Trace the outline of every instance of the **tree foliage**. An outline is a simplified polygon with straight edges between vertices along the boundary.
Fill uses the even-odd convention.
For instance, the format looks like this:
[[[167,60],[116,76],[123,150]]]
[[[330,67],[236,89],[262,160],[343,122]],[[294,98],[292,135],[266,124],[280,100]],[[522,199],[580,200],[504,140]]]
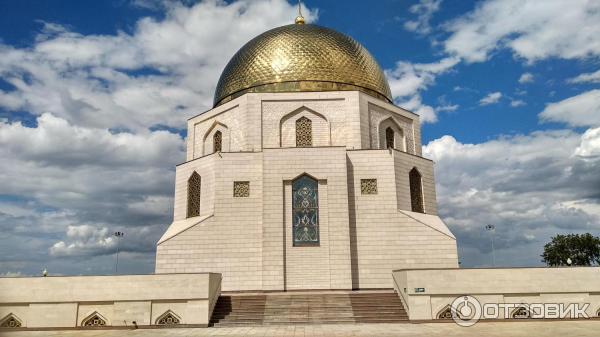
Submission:
[[[567,260],[570,258],[573,266],[585,266],[600,265],[600,237],[596,237],[589,233],[583,234],[571,234],[563,235],[559,234],[552,238],[551,241],[544,246],[544,251],[542,255],[542,261],[551,266],[568,266]]]

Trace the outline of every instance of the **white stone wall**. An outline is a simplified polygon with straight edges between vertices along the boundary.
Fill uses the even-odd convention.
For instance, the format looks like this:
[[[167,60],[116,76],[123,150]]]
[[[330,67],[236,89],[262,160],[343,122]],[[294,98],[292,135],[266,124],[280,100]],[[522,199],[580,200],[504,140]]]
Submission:
[[[325,148],[297,148],[264,150],[264,180],[263,228],[263,290],[304,289],[351,289],[350,259],[346,165],[345,147],[327,147]],[[291,232],[292,223],[291,212],[291,181],[305,173],[319,180],[319,211],[320,245],[316,247],[293,247]]]
[[[439,313],[460,296],[470,295],[477,299],[482,305],[489,303],[533,304],[552,303],[561,303],[566,305],[571,303],[590,304],[586,312],[591,317],[595,317],[600,309],[600,267],[573,267],[569,268],[531,268],[453,269],[397,270],[392,273],[396,289],[403,302],[411,320],[425,320],[436,319]],[[500,312],[500,319],[505,318],[504,312]],[[420,288],[423,292],[416,292],[415,288]]]
[[[424,209],[425,214],[437,215],[437,206],[433,162],[427,159],[418,156],[412,155],[399,151],[391,151],[394,163],[395,182],[397,202],[397,208],[404,210],[412,210],[409,181],[409,172],[416,167],[421,175]]]
[[[389,150],[348,151],[348,182],[350,197],[350,218],[351,236],[356,238],[352,245],[353,261],[353,276],[354,288],[392,288],[390,270],[401,268],[457,267],[456,239],[450,236],[418,222],[398,211],[396,171],[405,171],[396,168],[397,160]],[[377,179],[378,194],[361,194],[360,179]],[[403,154],[403,157],[411,155]]]
[[[177,180],[181,169],[182,177],[188,177],[194,168],[202,175],[202,190],[201,215],[197,218],[203,218],[209,211],[213,216],[165,241],[157,246],[156,273],[205,272],[220,272],[223,276],[223,290],[254,290],[262,288],[262,258],[261,254],[262,234],[262,153],[258,153],[223,153],[201,158],[178,167]],[[233,181],[250,181],[250,197],[233,197]],[[187,191],[176,198],[176,209],[186,207]],[[207,189],[205,193],[205,181],[204,176],[211,177],[212,181],[206,183]],[[185,218],[185,214],[182,210],[180,214]]]
[[[358,288],[391,288],[390,270],[405,267],[453,267],[457,265],[456,240],[438,217],[432,162],[420,157],[421,148],[418,116],[388,103],[358,92],[248,94],[191,119],[189,123],[188,159],[195,158],[177,167],[174,215],[174,222],[157,247],[156,272],[223,272],[223,290],[341,289]],[[320,245],[316,247],[294,247],[292,243],[291,181],[305,173],[319,180],[319,197]],[[414,166],[421,172],[425,213],[436,217],[423,222],[398,211],[411,209],[408,173]],[[186,219],[187,181],[194,170],[202,177],[201,213],[197,219]],[[295,148],[295,121],[302,116],[311,119],[313,128],[313,148]],[[380,150],[385,144],[385,129],[388,125],[404,135],[396,144],[397,150]],[[360,179],[377,179],[379,188],[378,195],[360,195]],[[233,181],[250,181],[250,198],[233,198]],[[223,152],[212,155],[212,135],[218,130],[223,133]]]
[[[158,275],[88,276],[0,278],[0,319],[12,314],[21,322],[22,327],[39,328],[55,328],[78,327],[92,314],[97,313],[106,321],[107,326],[130,326],[136,324],[140,326],[156,324],[156,318],[168,310],[174,312],[181,320],[180,324],[208,325],[212,310],[220,293],[221,276],[217,274],[164,274]]]

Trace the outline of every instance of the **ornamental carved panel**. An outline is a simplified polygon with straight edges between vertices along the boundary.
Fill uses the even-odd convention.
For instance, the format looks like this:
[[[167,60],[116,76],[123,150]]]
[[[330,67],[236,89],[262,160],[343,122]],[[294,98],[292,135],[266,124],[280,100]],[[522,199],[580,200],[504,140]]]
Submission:
[[[312,146],[312,121],[305,117],[300,117],[296,122],[296,147],[308,147]]]
[[[375,179],[361,179],[361,194],[377,194],[377,180]]]
[[[236,181],[234,182],[233,195],[235,197],[249,197],[250,193],[250,182],[248,181]]]

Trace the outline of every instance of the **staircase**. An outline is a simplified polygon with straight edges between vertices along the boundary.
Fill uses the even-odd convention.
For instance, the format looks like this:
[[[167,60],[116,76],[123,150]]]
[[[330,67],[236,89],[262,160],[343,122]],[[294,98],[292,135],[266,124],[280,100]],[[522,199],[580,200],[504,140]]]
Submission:
[[[268,293],[224,295],[220,296],[215,306],[211,320],[211,325],[215,327],[249,325],[298,324],[355,323],[387,323],[404,322],[409,319],[397,294],[390,290],[383,291],[312,292],[296,293],[283,292],[279,293]]]

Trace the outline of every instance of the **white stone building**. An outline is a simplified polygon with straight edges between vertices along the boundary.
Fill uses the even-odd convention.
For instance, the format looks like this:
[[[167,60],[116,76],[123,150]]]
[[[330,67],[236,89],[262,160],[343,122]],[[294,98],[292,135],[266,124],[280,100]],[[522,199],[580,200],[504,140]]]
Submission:
[[[214,108],[188,120],[187,159],[177,166],[173,222],[157,244],[156,273],[218,272],[223,274],[222,289],[226,291],[267,290],[392,288],[391,270],[411,268],[457,268],[456,239],[437,214],[433,162],[422,157],[419,116],[393,104],[387,80],[373,57],[356,41],[335,31],[314,25],[307,25],[299,18],[296,24],[275,28],[248,42],[231,60],[221,76],[215,96]]]

